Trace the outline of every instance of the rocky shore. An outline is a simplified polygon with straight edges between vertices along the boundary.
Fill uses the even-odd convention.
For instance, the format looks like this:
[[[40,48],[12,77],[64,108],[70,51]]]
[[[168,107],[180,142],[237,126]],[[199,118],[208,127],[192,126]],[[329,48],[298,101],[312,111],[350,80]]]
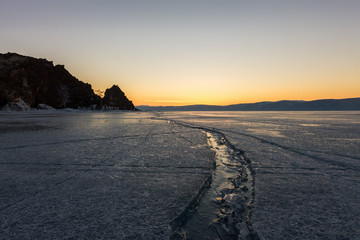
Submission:
[[[21,111],[33,109],[59,109],[66,108],[96,110],[135,110],[133,103],[127,98],[122,90],[117,85],[113,85],[111,88],[106,90],[103,98],[95,94],[90,84],[82,82],[68,72],[63,65],[54,65],[51,61],[21,55],[14,53],[8,53],[6,54],[0,54],[0,110],[10,110]]]

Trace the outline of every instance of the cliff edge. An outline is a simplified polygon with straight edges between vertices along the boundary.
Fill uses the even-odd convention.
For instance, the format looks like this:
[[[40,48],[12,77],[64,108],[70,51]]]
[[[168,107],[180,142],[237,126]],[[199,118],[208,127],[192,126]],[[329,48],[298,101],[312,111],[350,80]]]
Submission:
[[[5,54],[0,54],[0,108],[7,109],[11,108],[17,111],[16,106],[19,106],[18,110],[27,110],[26,104],[30,108],[44,108],[45,105],[57,109],[64,108],[87,109],[105,109],[136,110],[131,101],[129,101],[119,87],[114,86],[110,89],[117,87],[120,91],[112,94],[110,98],[114,101],[108,101],[109,95],[105,94],[104,99],[95,94],[90,84],[82,82],[68,72],[63,65],[53,65],[53,62],[42,59],[37,59],[32,57],[24,56],[14,53],[9,53]],[[119,96],[115,96],[118,92]]]

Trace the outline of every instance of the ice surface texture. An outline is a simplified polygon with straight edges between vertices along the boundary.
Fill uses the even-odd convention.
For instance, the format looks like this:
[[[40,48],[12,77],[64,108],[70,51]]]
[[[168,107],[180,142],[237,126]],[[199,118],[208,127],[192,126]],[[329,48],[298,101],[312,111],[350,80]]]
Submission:
[[[253,227],[261,239],[360,239],[360,112],[190,112],[162,113],[162,117],[194,126],[198,126],[223,133],[230,142],[238,149],[242,149],[250,160],[255,173],[255,200],[251,220]]]
[[[168,239],[171,231],[169,224],[187,205],[190,199],[195,195],[209,174],[212,167],[213,154],[207,145],[206,136],[203,132],[169,124],[163,121],[149,119],[154,115],[143,113],[36,113],[0,113],[0,239]]]
[[[35,113],[0,113],[0,239],[67,239],[71,238],[90,239],[168,239],[171,232],[170,224],[187,207],[207,178],[212,168],[213,154],[206,141],[206,135],[201,129],[220,134],[236,149],[244,151],[255,174],[255,198],[247,224],[251,226],[260,239],[360,239],[360,112],[198,112],[130,113],[74,113],[40,112]],[[236,198],[225,198],[236,206]],[[170,124],[163,119],[173,120],[180,124]],[[246,231],[246,223],[238,227]]]

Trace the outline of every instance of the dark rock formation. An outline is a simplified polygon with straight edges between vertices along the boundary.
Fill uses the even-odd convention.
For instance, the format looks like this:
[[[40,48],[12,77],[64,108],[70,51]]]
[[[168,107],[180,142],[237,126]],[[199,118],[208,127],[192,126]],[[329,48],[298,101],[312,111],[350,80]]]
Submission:
[[[31,57],[23,56],[13,53],[0,54],[0,108],[10,103],[18,102],[21,100],[26,104],[33,108],[37,107],[40,104],[45,104],[54,108],[76,108],[99,109],[103,106],[101,97],[95,94],[90,84],[84,83],[73,76],[65,69],[63,65],[58,65],[54,66],[53,63],[44,59],[38,59]],[[111,100],[104,100],[105,104],[111,107],[113,102],[118,109],[134,110],[134,108],[131,102],[125,96],[119,88],[121,93],[113,92],[107,97]],[[123,97],[117,97],[117,93],[121,95]]]
[[[128,100],[124,93],[117,85],[113,85],[111,88],[106,90],[105,93],[104,97],[102,100],[103,108],[112,107],[113,107],[117,109],[131,110],[135,110],[135,108],[132,102]]]

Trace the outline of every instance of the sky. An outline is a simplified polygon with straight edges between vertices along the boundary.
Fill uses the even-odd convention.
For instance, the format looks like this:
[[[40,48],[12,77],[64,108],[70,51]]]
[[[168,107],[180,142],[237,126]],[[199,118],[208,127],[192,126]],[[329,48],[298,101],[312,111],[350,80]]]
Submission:
[[[80,80],[91,84],[94,90],[103,90],[117,84],[136,105],[150,105],[154,106],[204,104],[223,105],[263,101],[292,100],[309,100],[331,98],[345,98],[360,97],[360,0],[293,0],[289,1],[267,0],[165,0],[106,0],[0,0],[0,53],[14,52],[38,58],[44,58],[57,64],[63,64],[68,71]]]

